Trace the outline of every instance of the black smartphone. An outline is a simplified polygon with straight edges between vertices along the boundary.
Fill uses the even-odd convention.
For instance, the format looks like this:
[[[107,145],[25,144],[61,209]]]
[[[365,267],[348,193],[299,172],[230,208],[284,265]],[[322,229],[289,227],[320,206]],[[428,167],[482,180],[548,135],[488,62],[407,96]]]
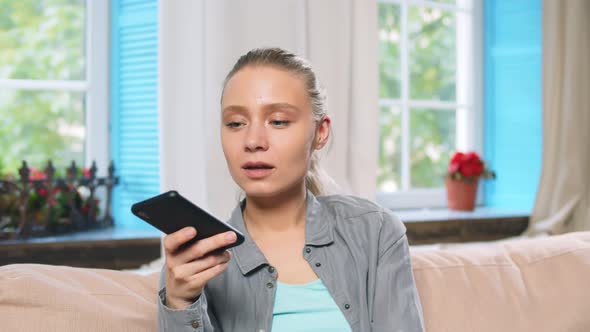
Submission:
[[[182,196],[176,191],[172,190],[150,198],[132,205],[131,209],[132,213],[141,219],[167,234],[173,233],[187,226],[194,226],[197,230],[197,236],[188,241],[179,248],[180,250],[202,239],[221,233],[228,231],[235,231],[237,238],[235,242],[217,250],[222,251],[229,248],[237,246],[244,242],[244,235],[239,231],[230,225],[219,220]]]

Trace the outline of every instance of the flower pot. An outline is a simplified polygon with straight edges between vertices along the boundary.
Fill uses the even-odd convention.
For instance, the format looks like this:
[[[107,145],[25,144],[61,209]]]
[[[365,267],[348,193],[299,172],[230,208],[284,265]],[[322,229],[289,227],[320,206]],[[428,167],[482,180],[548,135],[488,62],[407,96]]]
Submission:
[[[447,193],[448,208],[452,210],[469,211],[473,211],[475,207],[476,196],[479,179],[473,181],[455,180],[447,178],[446,177],[445,182]]]

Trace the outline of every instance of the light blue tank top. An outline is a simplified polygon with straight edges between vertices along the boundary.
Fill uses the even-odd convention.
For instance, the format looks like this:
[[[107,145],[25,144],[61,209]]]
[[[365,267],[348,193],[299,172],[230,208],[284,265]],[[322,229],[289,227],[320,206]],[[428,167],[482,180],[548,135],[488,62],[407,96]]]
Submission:
[[[326,288],[320,278],[307,284],[288,284],[277,282],[277,286],[273,311],[272,332],[289,332],[293,331],[304,332],[341,332],[352,331],[346,319]]]

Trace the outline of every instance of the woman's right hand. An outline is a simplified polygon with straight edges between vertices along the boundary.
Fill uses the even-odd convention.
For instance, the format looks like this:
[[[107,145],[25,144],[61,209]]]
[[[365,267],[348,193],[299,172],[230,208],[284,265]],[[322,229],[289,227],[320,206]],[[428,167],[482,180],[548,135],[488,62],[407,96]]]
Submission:
[[[236,241],[236,234],[232,231],[219,234],[200,240],[185,248],[178,250],[180,246],[195,237],[197,230],[193,227],[186,227],[176,232],[164,236],[164,245],[166,265],[166,306],[175,309],[183,309],[192,304],[199,296],[208,281],[226,270],[232,254],[227,250],[220,252],[213,251]]]

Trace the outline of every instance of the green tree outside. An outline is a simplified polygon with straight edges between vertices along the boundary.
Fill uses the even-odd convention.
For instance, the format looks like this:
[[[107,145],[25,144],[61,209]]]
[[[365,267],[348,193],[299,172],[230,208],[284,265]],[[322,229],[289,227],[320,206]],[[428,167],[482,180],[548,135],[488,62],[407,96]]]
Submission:
[[[456,98],[455,13],[438,9],[409,5],[408,17],[409,99],[455,102]],[[443,176],[448,161],[455,147],[456,110],[410,109],[410,188],[430,188],[443,186]],[[379,35],[380,39],[379,60],[380,98],[395,99],[401,98],[401,66],[399,45],[401,38],[401,11],[399,5],[380,3],[378,9]],[[386,191],[393,191],[401,189],[401,111],[395,107],[382,107],[380,111],[381,137],[379,152],[378,187]]]
[[[0,0],[0,73],[0,78],[7,79],[52,80],[85,80],[85,0]],[[57,168],[62,168],[73,160],[82,166],[84,161],[85,124],[84,117],[85,92],[49,91],[38,91],[2,88],[0,94],[0,164],[3,168],[0,173],[16,173],[23,160],[27,160],[31,166],[44,167],[48,159],[52,159]]]

